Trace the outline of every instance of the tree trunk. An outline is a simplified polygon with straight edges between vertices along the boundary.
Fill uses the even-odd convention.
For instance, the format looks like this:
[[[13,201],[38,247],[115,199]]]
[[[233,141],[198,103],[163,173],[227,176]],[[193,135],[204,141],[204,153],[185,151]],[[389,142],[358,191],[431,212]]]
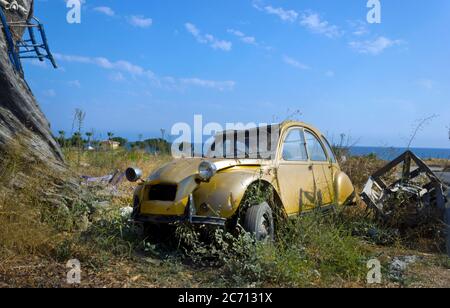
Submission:
[[[19,140],[20,145],[24,148],[23,154],[25,159],[37,160],[52,170],[61,171],[65,169],[64,165],[63,156],[59,147],[52,135],[49,123],[40,108],[32,92],[25,81],[19,73],[15,71],[8,56],[8,48],[3,31],[0,34],[0,149],[4,154],[8,149],[8,144]],[[22,16],[17,13],[9,11],[3,8],[8,20],[12,20],[16,21],[19,19],[25,20],[31,16]],[[32,14],[33,0],[21,0],[20,3]],[[12,29],[14,36],[21,36],[23,30],[19,28]]]

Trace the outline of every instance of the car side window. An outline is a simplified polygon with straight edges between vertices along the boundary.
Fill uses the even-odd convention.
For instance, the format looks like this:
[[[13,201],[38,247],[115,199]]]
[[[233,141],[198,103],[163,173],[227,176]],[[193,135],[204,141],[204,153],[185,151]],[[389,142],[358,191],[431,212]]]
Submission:
[[[323,136],[322,137],[323,143],[324,143],[326,148],[327,148],[328,153],[332,163],[336,163],[337,161],[331,146],[327,139]]]
[[[292,129],[288,134],[284,142],[283,147],[283,160],[288,161],[307,161],[308,159],[307,153],[305,145],[305,141],[302,129]]]
[[[323,162],[324,162],[328,161],[327,156],[319,140],[311,133],[307,131],[305,131],[305,137],[309,156],[312,161]]]

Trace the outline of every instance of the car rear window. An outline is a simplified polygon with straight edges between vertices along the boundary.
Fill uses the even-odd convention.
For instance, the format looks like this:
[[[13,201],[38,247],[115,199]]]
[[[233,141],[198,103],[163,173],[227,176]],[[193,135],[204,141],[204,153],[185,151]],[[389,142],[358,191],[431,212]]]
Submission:
[[[309,156],[312,161],[324,162],[328,161],[327,156],[322,146],[320,141],[311,133],[307,131],[305,131],[305,137]]]
[[[323,136],[322,137],[323,143],[324,143],[326,148],[328,152],[328,154],[332,162],[332,163],[336,163],[337,161],[331,146],[327,139]]]

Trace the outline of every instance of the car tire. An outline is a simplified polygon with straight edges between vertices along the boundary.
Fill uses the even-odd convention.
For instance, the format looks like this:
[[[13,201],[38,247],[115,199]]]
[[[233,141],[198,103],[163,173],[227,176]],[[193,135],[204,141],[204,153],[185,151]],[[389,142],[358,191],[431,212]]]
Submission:
[[[245,214],[244,229],[248,232],[255,236],[257,241],[270,241],[274,240],[274,222],[272,209],[270,207],[265,201],[264,203],[250,207]]]

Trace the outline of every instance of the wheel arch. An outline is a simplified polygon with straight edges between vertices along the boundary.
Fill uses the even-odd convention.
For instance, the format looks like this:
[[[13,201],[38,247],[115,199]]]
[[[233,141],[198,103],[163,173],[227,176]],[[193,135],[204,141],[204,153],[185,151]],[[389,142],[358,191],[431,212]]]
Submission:
[[[273,201],[271,206],[278,206],[282,209],[282,203],[275,185],[273,185],[273,177],[267,174],[248,169],[246,170],[237,170],[224,172],[220,172],[208,183],[202,183],[194,193],[194,197],[197,205],[201,207],[201,205],[207,205],[213,210],[202,212],[200,208],[199,214],[208,216],[215,214],[211,212],[221,213],[220,216],[228,219],[232,218],[242,210],[252,189],[256,186],[260,185],[262,190],[269,191],[273,191]]]
[[[241,215],[243,211],[244,213],[248,207],[259,204],[263,202],[267,202],[276,216],[282,214],[285,218],[287,215],[280,196],[278,191],[274,185],[270,182],[265,179],[259,179],[252,182],[248,185],[246,190],[240,203],[237,213]],[[248,194],[252,194],[252,190],[256,187],[261,191],[267,192],[267,196],[259,196],[260,199],[253,199]]]

